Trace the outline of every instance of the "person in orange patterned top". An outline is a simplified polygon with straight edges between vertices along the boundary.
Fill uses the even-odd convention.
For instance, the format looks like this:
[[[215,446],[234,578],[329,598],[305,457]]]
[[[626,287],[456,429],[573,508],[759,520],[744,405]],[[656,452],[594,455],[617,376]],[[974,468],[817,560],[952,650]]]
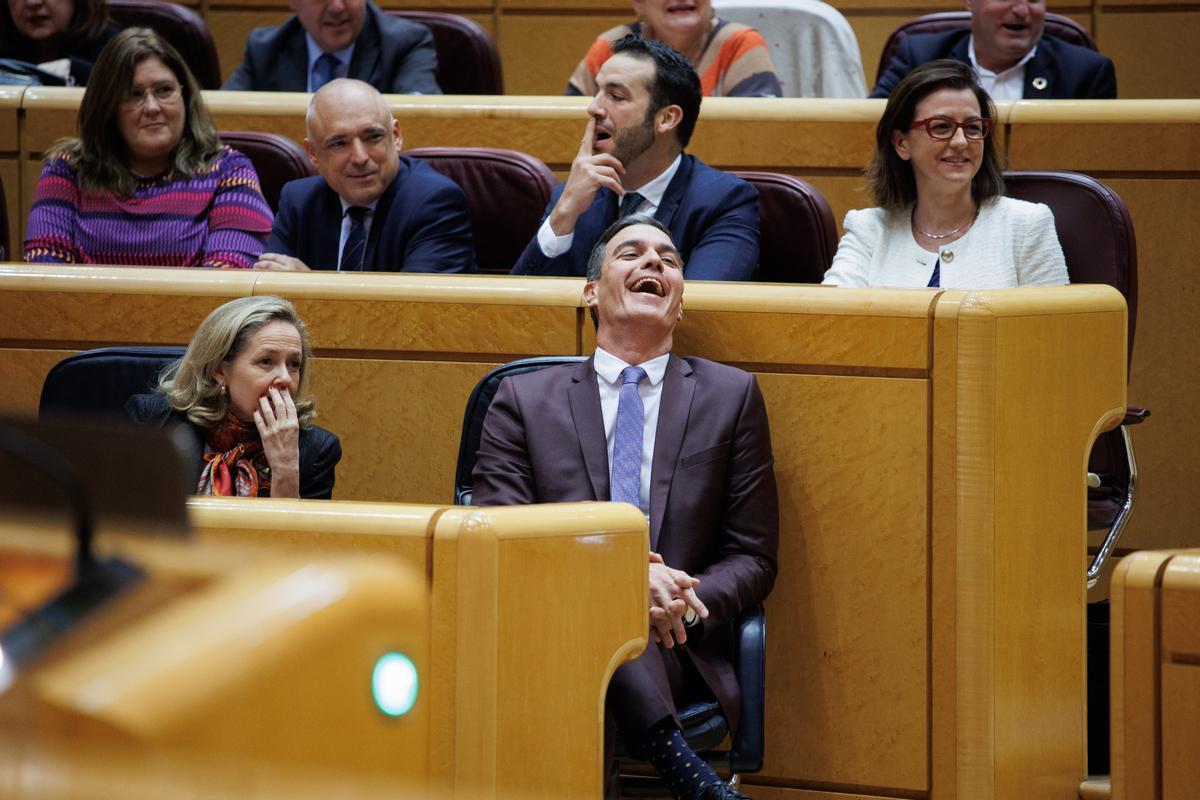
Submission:
[[[595,96],[597,89],[595,77],[601,65],[612,56],[612,42],[631,34],[662,41],[684,55],[700,75],[703,96],[782,97],[781,83],[775,73],[766,44],[761,34],[748,26],[719,19],[714,15],[710,0],[631,0],[638,21],[610,29],[597,38],[570,78],[566,95]]]

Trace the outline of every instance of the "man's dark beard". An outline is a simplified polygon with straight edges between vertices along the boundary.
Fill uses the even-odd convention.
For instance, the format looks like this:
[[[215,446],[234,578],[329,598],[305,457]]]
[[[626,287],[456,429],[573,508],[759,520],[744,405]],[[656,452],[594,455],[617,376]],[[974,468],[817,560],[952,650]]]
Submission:
[[[613,132],[614,144],[612,154],[626,167],[652,146],[654,142],[653,117],[650,113],[639,127]]]

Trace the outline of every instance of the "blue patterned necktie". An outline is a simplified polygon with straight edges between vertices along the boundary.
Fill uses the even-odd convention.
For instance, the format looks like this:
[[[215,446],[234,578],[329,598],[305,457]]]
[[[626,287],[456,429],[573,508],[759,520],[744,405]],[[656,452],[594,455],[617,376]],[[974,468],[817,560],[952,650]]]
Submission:
[[[351,206],[347,212],[351,218],[351,227],[344,246],[339,264],[339,271],[361,271],[363,264],[366,240],[365,223],[366,216],[370,209],[359,206]]]
[[[623,218],[631,214],[636,213],[637,209],[641,206],[645,199],[642,195],[636,192],[628,192],[622,198],[620,205],[618,218]]]
[[[648,376],[645,370],[636,366],[628,366],[622,372],[618,406],[615,424],[615,432],[610,487],[610,499],[614,502],[626,502],[639,507],[642,462],[643,457],[644,408],[638,389],[638,384]]]
[[[314,63],[311,83],[313,92],[317,91],[336,77],[337,69],[340,65],[339,59],[330,53],[324,53],[318,57]]]

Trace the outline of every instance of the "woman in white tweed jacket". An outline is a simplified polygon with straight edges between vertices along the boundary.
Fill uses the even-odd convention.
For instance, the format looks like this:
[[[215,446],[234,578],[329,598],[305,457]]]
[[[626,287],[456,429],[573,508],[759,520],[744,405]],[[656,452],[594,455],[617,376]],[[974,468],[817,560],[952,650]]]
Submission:
[[[867,175],[879,207],[849,212],[844,221],[845,232],[824,283],[842,286],[940,287],[969,289],[1068,283],[1066,265],[1048,206],[1003,197],[1003,179],[991,137],[994,113],[989,96],[978,84],[970,65],[942,59],[915,68],[893,91],[877,128],[877,149]]]

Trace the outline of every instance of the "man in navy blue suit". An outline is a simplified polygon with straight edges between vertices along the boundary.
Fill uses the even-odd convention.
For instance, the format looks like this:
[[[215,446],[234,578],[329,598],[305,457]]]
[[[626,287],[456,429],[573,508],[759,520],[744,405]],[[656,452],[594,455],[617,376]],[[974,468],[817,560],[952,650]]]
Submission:
[[[996,100],[1043,99],[1112,99],[1116,97],[1116,77],[1112,61],[1100,53],[1043,34],[1045,3],[1039,0],[966,0],[971,14],[971,30],[909,35],[902,40],[892,61],[880,76],[870,96],[885,99],[903,77],[915,67],[928,61],[947,58],[971,64],[985,89]]]
[[[288,0],[295,14],[279,26],[254,29],[248,37],[242,63],[224,85],[223,89],[262,91],[316,91],[332,79],[344,77],[366,81],[383,93],[441,94],[436,79],[436,52],[432,34],[426,26],[385,14],[369,0]]]
[[[280,270],[335,269],[344,271],[476,272],[466,197],[459,186],[418,159],[401,156],[401,130],[381,94],[361,81],[338,79],[316,92],[308,108],[305,147],[320,176],[291,181],[284,188],[267,247],[255,267]]]
[[[702,98],[699,79],[689,62],[675,50],[655,40],[629,36],[614,42],[613,54],[597,73],[598,91],[588,108],[589,122],[567,181],[555,188],[541,227],[512,270],[513,274],[586,276],[589,253],[607,226],[618,218],[635,213],[649,214],[667,227],[685,263],[686,279],[753,280],[758,264],[759,221],[757,192],[749,183],[711,168],[684,152],[696,123]]]

